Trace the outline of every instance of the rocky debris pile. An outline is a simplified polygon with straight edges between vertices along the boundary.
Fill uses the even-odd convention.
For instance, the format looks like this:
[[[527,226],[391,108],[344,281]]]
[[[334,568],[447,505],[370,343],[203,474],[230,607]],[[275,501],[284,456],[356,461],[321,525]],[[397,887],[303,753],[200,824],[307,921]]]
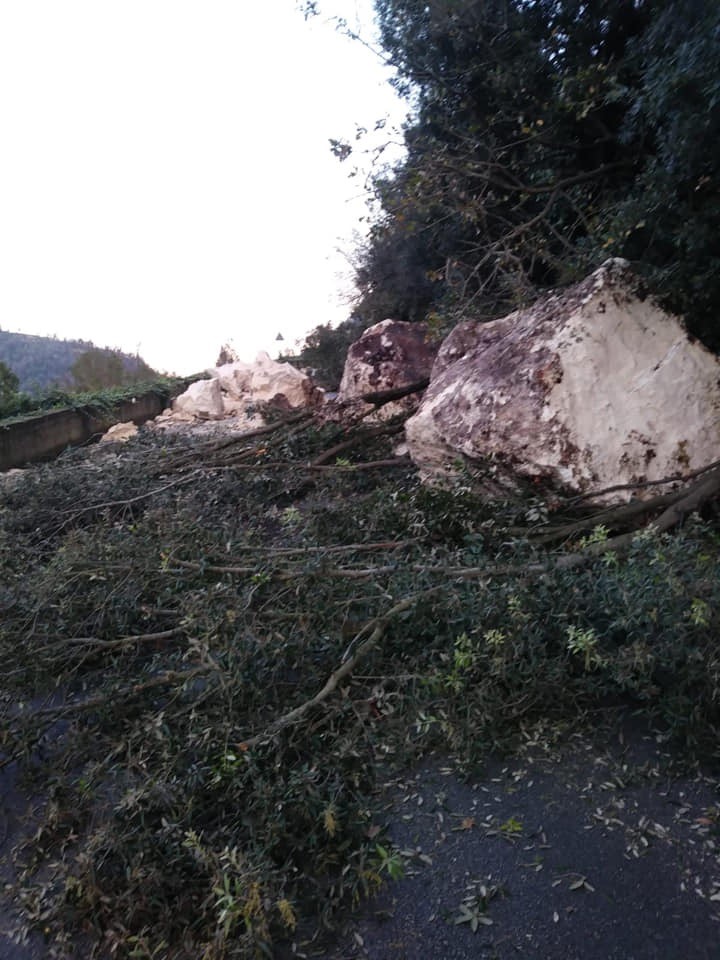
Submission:
[[[396,391],[400,393],[416,385],[420,390],[427,384],[439,345],[430,335],[426,324],[404,322],[387,319],[368,328],[349,349],[337,399],[340,404],[364,404],[369,413],[373,409],[365,398]],[[379,417],[386,419],[401,413],[409,413],[417,407],[419,392],[413,392],[384,404],[377,411]]]
[[[272,360],[266,352],[260,352],[253,363],[234,361],[208,371],[219,383],[222,392],[226,410],[234,412],[238,404],[253,403],[268,403],[275,407],[286,411],[314,405],[320,400],[322,393],[314,384],[310,377],[290,364]]]
[[[682,475],[717,460],[720,449],[720,360],[687,334],[680,320],[664,311],[647,295],[625,261],[612,259],[579,284],[493,322],[463,322],[455,328],[441,346],[421,406],[405,427],[409,451],[425,480],[440,481],[458,474],[459,468],[470,468],[489,496],[516,488],[518,477],[583,494],[617,485],[640,484]],[[624,500],[643,491],[627,490],[613,492],[605,502]]]
[[[312,382],[311,378],[288,363],[273,361],[267,353],[261,352],[252,364],[236,360],[208,370],[209,377],[195,382],[173,402],[172,409],[165,410],[155,421],[155,426],[166,427],[185,422],[232,420],[233,427],[254,428],[263,425],[262,407],[266,405],[284,411],[314,406],[322,401],[322,391]]]

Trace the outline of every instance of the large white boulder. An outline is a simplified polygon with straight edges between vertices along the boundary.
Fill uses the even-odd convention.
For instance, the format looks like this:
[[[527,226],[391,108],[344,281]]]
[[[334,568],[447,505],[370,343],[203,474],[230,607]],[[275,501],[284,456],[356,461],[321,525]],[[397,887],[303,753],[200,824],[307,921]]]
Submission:
[[[467,322],[456,327],[441,346],[422,405],[405,426],[409,451],[424,478],[437,480],[455,475],[460,465],[480,468],[486,492],[491,495],[513,485],[516,477],[539,479],[559,488],[586,493],[617,485],[659,480],[698,468],[720,458],[720,360],[687,334],[680,320],[662,311],[643,291],[641,281],[632,274],[625,260],[610,260],[582,283],[540,301],[530,308],[489,323]],[[630,492],[618,492],[603,498],[607,501],[627,499]]]
[[[225,413],[220,383],[217,378],[195,381],[183,394],[177,397],[173,402],[172,408],[174,412],[202,419],[221,419]]]
[[[317,390],[309,377],[290,364],[272,360],[266,352],[260,352],[253,363],[238,361],[226,364],[208,371],[213,377],[217,378],[223,391],[232,399],[255,403],[270,403],[285,409],[299,408],[315,402]]]
[[[252,365],[238,360],[207,370],[208,374],[219,381],[221,389],[226,396],[236,400],[245,397],[250,391],[252,376]]]

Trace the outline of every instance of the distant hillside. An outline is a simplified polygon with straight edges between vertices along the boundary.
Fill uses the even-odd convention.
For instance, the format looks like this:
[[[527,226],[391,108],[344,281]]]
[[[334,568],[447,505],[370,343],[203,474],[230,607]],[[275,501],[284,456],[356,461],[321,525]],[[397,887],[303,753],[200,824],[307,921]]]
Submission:
[[[130,379],[136,376],[141,379],[152,379],[156,374],[141,358],[106,348],[99,348],[90,341],[76,340],[66,340],[9,332],[0,330],[0,358],[19,378],[21,390],[27,392],[46,389],[55,385],[65,388],[74,386],[71,369],[79,357],[91,350],[98,351],[107,356],[115,356],[121,360],[123,369]]]

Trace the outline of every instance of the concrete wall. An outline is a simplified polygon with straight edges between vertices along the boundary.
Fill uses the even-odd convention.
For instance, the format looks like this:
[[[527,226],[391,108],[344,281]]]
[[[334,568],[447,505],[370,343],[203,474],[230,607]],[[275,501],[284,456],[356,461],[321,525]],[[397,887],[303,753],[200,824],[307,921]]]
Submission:
[[[115,423],[132,421],[139,425],[156,416],[169,404],[170,395],[161,396],[154,392],[139,396],[135,400],[122,401],[108,412],[89,407],[75,410],[63,409],[48,412],[7,424],[0,424],[0,471],[55,457],[69,446],[79,445],[104,432]]]

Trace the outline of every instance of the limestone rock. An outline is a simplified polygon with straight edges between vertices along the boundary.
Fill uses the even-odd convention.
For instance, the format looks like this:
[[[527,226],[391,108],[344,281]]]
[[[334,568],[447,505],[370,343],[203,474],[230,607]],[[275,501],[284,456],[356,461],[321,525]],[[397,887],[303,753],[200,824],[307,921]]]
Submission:
[[[213,377],[217,378],[223,391],[232,399],[255,403],[270,403],[283,409],[293,409],[303,407],[315,402],[317,391],[310,378],[289,363],[283,363],[272,360],[267,353],[261,351],[253,363],[238,361],[226,364],[208,371]]]
[[[195,420],[193,414],[184,412],[180,410],[174,411],[170,408],[167,408],[151,422],[150,426],[154,428],[163,428],[171,426],[175,424],[184,422],[189,423]]]
[[[253,429],[264,424],[260,406],[267,403],[284,410],[291,410],[320,402],[322,394],[309,377],[289,364],[274,361],[263,351],[252,364],[237,360],[207,371],[211,378],[195,382],[173,402],[172,411],[165,411],[155,421],[156,426],[171,426],[180,422],[191,422],[198,419],[215,420],[230,417],[233,428]]]
[[[626,261],[612,259],[580,284],[543,299],[530,308],[489,323],[465,322],[454,329],[441,346],[422,405],[405,426],[409,450],[423,477],[436,480],[453,476],[459,461],[481,472],[485,491],[492,496],[513,485],[516,477],[539,479],[559,488],[586,493],[615,485],[657,480],[704,466],[720,457],[720,360],[687,334],[680,320],[664,312],[643,291],[641,281],[632,274]],[[629,498],[629,491],[605,496],[605,503]]]
[[[387,319],[368,328],[349,348],[337,400],[342,403],[357,401],[364,395],[412,385],[429,377],[438,349],[438,344],[429,337],[427,326],[423,324],[398,321]],[[418,395],[414,394],[388,404],[380,410],[385,417],[414,409],[418,402]]]
[[[240,399],[246,396],[250,391],[252,376],[252,365],[239,361],[234,361],[215,368],[210,368],[206,373],[218,380],[223,394],[231,399]]]
[[[193,382],[187,390],[173,401],[173,411],[203,419],[218,419],[224,416],[224,406],[220,383],[216,378]]]
[[[131,421],[130,422],[118,423],[110,427],[100,439],[100,442],[125,442],[138,433],[138,428],[136,424]]]

